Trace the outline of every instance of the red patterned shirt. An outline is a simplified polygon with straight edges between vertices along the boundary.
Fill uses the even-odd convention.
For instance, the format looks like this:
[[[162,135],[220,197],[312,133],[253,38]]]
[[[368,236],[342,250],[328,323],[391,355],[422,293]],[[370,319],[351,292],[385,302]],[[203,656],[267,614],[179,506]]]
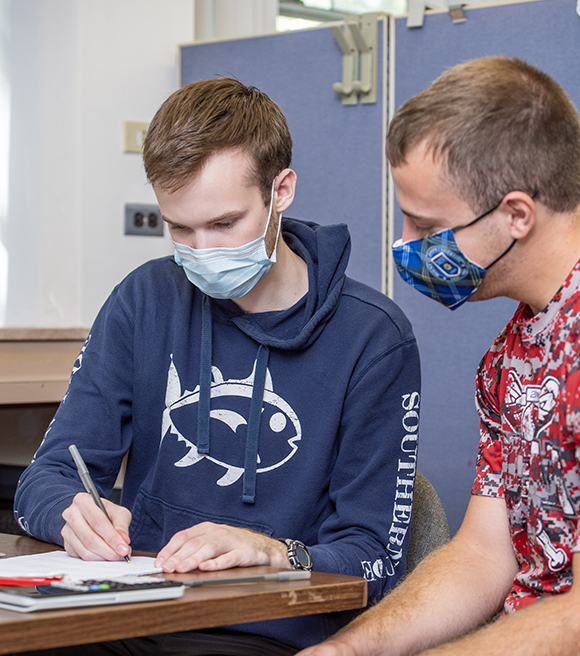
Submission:
[[[511,321],[497,338],[479,366],[476,383],[476,401],[481,419],[481,431],[474,494],[506,498],[511,538],[520,567],[504,606],[506,612],[514,612],[543,596],[565,592],[572,584],[571,558],[574,551],[580,551],[578,520],[580,501],[580,313],[580,261],[574,268],[561,288],[543,311],[533,317],[527,305],[520,305]]]

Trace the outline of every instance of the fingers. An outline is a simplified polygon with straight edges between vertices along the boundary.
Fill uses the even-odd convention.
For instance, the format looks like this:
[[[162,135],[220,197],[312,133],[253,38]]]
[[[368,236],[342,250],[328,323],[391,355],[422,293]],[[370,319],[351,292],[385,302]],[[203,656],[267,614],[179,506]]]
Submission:
[[[216,571],[246,565],[246,563],[242,562],[244,560],[241,554],[235,551],[231,551],[216,557],[209,558],[199,563],[199,569],[205,571]]]
[[[220,570],[238,566],[265,565],[273,564],[271,554],[282,545],[268,537],[250,530],[205,522],[182,531],[178,532],[159,553],[154,565],[166,572],[186,572],[197,568],[208,571]]]
[[[155,564],[162,567],[165,572],[185,572],[197,568],[204,562],[212,559],[224,553],[229,553],[235,549],[235,541],[229,531],[225,530],[223,526],[205,522],[176,533],[166,546],[159,552]]]
[[[91,496],[85,493],[80,493],[75,496],[71,505],[64,511],[62,515],[66,522],[61,532],[66,550],[70,555],[87,560],[119,560],[130,553],[128,530],[131,519],[131,514],[127,509],[107,501],[102,500],[111,519],[112,523],[96,505]]]
[[[120,533],[128,545],[130,543],[129,532],[129,524],[130,526],[132,516],[130,511],[124,507],[111,502],[106,499],[101,499],[114,528]]]

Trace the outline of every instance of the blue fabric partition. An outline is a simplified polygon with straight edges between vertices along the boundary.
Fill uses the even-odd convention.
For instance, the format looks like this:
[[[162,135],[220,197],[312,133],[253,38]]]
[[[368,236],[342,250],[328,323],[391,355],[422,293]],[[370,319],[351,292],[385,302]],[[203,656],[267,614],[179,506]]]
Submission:
[[[453,312],[414,291],[395,274],[394,297],[412,321],[420,346],[423,371],[423,391],[419,467],[438,491],[449,517],[452,534],[457,530],[467,505],[474,476],[479,424],[474,404],[474,376],[479,360],[516,309],[516,302],[505,299],[468,304]],[[423,28],[407,29],[406,18],[395,19],[395,107],[425,88],[446,69],[469,59],[498,54],[520,57],[546,71],[562,84],[576,105],[580,107],[580,19],[575,13],[576,0],[538,0],[529,2],[465,10],[467,22],[453,25],[448,13],[427,14]],[[397,206],[395,218],[395,238],[402,233],[402,214]]]
[[[385,186],[386,175],[382,168],[384,132],[383,72],[384,38],[386,31],[385,18],[379,21],[379,38],[378,103],[369,105],[343,106],[340,97],[332,90],[332,84],[342,79],[342,55],[330,27],[225,41],[218,41],[181,46],[181,85],[217,75],[234,75],[244,83],[258,87],[278,103],[287,117],[294,144],[293,167],[298,174],[297,196],[285,215],[324,224],[347,223],[351,231],[353,247],[348,274],[380,290],[385,278],[383,259],[384,252],[382,190]]]

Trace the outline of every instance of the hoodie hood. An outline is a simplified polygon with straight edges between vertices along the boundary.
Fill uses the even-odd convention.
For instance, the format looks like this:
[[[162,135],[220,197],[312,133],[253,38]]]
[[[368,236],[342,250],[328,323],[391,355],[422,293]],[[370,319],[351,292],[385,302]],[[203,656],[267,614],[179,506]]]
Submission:
[[[351,244],[348,228],[345,224],[322,226],[315,223],[284,218],[282,225],[283,238],[291,249],[306,261],[308,268],[308,293],[292,307],[284,311],[245,314],[233,301],[212,301],[214,316],[231,320],[243,332],[260,344],[268,347],[286,350],[298,350],[307,347],[316,339],[336,310],[345,280],[345,273],[350,254]]]

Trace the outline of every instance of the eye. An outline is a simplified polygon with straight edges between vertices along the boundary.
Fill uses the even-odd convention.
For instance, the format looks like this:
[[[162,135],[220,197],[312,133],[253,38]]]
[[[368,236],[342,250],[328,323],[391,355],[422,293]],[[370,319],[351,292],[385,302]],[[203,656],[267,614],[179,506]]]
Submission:
[[[418,238],[422,238],[432,234],[434,230],[432,226],[428,226],[417,221],[415,218],[405,215],[405,222],[411,229],[413,234]]]
[[[217,221],[211,224],[211,227],[216,230],[225,231],[229,230],[235,226],[238,220],[237,216],[236,218],[222,219],[224,220]]]

